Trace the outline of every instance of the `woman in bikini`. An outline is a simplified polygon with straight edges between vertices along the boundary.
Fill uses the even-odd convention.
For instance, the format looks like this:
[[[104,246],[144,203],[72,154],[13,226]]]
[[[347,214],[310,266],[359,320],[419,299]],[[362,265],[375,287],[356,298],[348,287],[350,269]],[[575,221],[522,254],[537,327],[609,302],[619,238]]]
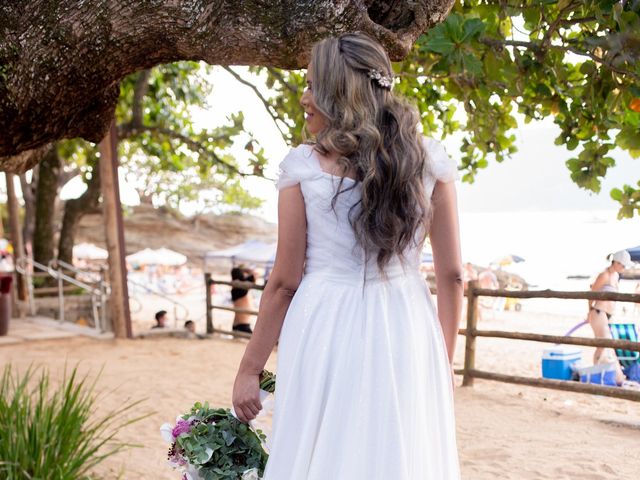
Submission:
[[[620,273],[632,265],[629,253],[625,249],[610,255],[611,263],[605,270],[598,275],[595,281],[591,286],[591,290],[597,292],[617,292],[618,290]],[[596,338],[612,338],[609,328],[609,323],[613,315],[615,307],[615,301],[607,300],[589,300],[589,307],[588,320],[592,328]],[[594,365],[600,363],[615,363],[617,367],[616,379],[617,383],[621,384],[625,378],[619,363],[616,360],[615,353],[610,349],[599,347],[594,351]]]

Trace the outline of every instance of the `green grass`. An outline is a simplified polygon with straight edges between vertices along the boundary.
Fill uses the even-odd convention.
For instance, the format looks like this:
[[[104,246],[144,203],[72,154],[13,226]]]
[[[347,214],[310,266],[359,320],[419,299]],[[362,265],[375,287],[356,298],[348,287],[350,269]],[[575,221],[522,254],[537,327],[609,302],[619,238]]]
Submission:
[[[128,413],[142,402],[129,402],[103,416],[96,417],[94,413],[99,399],[95,391],[97,379],[90,381],[88,375],[80,376],[75,367],[69,374],[66,370],[62,383],[56,388],[50,385],[48,369],[31,367],[22,374],[15,373],[10,364],[4,368],[0,382],[0,478],[8,480],[70,480],[91,479],[91,468],[110,456],[130,446],[117,440],[117,434],[126,426],[145,417],[128,419]]]

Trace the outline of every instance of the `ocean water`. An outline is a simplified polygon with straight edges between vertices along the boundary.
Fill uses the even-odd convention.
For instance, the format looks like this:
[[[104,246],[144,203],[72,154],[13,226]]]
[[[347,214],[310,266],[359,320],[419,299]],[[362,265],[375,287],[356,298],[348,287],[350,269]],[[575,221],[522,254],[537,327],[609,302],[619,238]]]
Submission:
[[[506,271],[521,275],[530,285],[530,289],[551,289],[565,291],[586,291],[596,275],[610,264],[605,256],[617,250],[634,247],[640,244],[640,219],[617,220],[615,211],[603,210],[599,211],[534,211],[514,212],[462,213],[460,217],[463,260],[479,265],[486,265],[503,256],[513,254],[525,258],[524,262],[501,267]],[[588,303],[584,300],[524,300],[524,309],[528,311],[553,312],[564,315],[568,314],[585,315]],[[631,280],[621,280],[620,291],[630,293],[634,291],[637,281]],[[634,307],[621,305],[620,310],[632,311]],[[568,276],[580,276],[585,278],[569,279]]]
[[[617,220],[615,210],[598,211],[543,211],[464,213],[460,215],[463,260],[484,266],[505,255],[512,254],[525,258],[524,262],[502,267],[506,270],[521,275],[530,283],[545,288],[566,289],[582,282],[588,287],[590,280],[568,280],[567,276],[582,276],[593,277],[610,263],[606,258],[608,254],[621,249],[634,247],[640,244],[640,219]]]

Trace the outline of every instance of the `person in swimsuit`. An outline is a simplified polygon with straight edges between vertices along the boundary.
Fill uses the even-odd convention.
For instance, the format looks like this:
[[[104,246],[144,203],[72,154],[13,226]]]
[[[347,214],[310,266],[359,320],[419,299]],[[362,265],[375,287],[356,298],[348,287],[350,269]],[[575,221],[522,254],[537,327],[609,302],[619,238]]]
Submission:
[[[609,256],[611,263],[604,271],[599,274],[594,282],[591,286],[591,290],[597,292],[617,292],[618,288],[620,275],[625,268],[629,268],[632,264],[629,253],[625,250],[621,250]],[[607,300],[589,300],[589,305],[588,320],[592,328],[596,338],[612,338],[609,328],[609,323],[613,315],[615,307],[615,301]],[[617,367],[616,379],[619,384],[623,382],[625,378],[621,368],[612,349],[606,349],[598,346],[594,353],[594,365],[600,363],[615,363]]]
[[[234,307],[242,309],[253,310],[252,298],[247,289],[233,287],[231,291],[231,295]],[[231,270],[231,280],[256,283],[255,275],[252,270],[243,265],[239,265]],[[238,331],[246,333],[252,333],[250,322],[251,315],[247,313],[236,312],[234,318],[232,331]]]

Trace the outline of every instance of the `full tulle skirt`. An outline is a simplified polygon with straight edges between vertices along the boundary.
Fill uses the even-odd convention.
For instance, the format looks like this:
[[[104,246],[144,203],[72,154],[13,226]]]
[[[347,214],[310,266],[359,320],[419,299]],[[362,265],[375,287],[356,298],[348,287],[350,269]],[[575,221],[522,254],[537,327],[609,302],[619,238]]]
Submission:
[[[317,272],[305,275],[289,307],[279,339],[274,418],[270,440],[270,456],[264,476],[266,480],[451,480],[459,479],[451,380],[444,341],[431,296],[423,279],[416,273],[363,280],[356,275]]]

